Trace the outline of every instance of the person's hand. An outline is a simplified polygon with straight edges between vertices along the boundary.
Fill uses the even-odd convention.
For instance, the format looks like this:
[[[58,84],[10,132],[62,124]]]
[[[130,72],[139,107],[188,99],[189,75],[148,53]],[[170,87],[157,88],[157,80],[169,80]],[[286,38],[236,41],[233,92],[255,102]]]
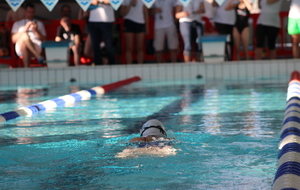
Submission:
[[[183,10],[182,15],[183,17],[187,17],[191,15],[187,12],[185,10],[184,12]]]
[[[31,22],[31,26],[30,27],[31,31],[35,32],[36,30],[37,32],[37,26],[36,22]]]
[[[33,22],[30,21],[26,23],[24,28],[25,32],[29,31],[31,28],[31,26]]]

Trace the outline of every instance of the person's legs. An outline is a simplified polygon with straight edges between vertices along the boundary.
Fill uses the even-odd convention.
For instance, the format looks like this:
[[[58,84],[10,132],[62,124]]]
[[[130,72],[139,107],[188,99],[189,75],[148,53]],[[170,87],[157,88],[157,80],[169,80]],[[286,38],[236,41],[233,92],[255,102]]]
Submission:
[[[226,59],[227,60],[232,60],[233,44],[233,25],[223,24],[219,23],[215,23],[216,28],[218,32],[218,34],[223,35],[229,35],[230,37],[230,41],[226,43],[225,47]]]
[[[40,54],[40,52],[37,48],[41,49],[39,46],[33,43],[27,33],[24,33],[24,34],[20,36],[16,43],[16,51],[18,56],[22,56],[23,57],[22,62],[23,60],[24,67],[28,67],[30,63],[31,56],[33,56],[40,61],[42,57]]]
[[[295,35],[291,35],[292,39],[292,47],[293,57],[295,58],[299,58],[299,49],[300,51],[299,47],[300,39],[300,34],[293,34]]]
[[[256,42],[255,55],[255,59],[258,60],[262,59],[263,48],[264,46],[265,39],[267,35],[267,32],[265,28],[266,26],[259,24],[258,24],[256,28]]]
[[[300,34],[300,19],[288,18],[288,33],[291,35],[292,39],[292,47],[293,57],[295,58],[299,58],[299,50]]]
[[[93,53],[91,41],[91,37],[89,33],[88,35],[85,42],[84,47],[84,55],[90,58],[94,57],[93,56]]]
[[[30,63],[30,52],[24,43],[19,43],[21,44],[16,44],[16,51],[18,55],[18,56],[22,56],[22,60],[24,68],[25,67],[29,67]]]
[[[165,38],[165,34],[163,29],[155,29],[154,39],[154,43],[153,44],[155,49],[156,59],[157,63],[162,63],[163,61],[163,50]]]
[[[113,43],[113,24],[111,23],[101,23],[102,27],[102,34],[103,40],[105,44],[105,47],[107,52],[108,60],[109,64],[115,64],[115,53]]]
[[[184,49],[183,54],[184,62],[190,62],[191,60],[191,52],[192,48],[191,43],[191,28],[190,30],[191,23],[189,22],[181,22],[180,25],[180,31],[183,41],[184,45]]]
[[[248,50],[249,42],[249,27],[245,27],[247,28],[244,28],[241,34],[241,38],[243,47],[243,50],[245,55],[245,59],[248,60],[249,60],[249,54]]]
[[[192,39],[193,40],[191,41],[195,43],[197,38],[201,38],[202,34],[203,36],[204,30],[203,32],[203,27],[202,23],[194,23],[195,30],[196,32],[196,36]],[[196,46],[195,60],[198,62],[202,61],[201,60],[202,49],[202,45],[201,43],[197,43]]]
[[[137,58],[137,62],[139,63],[143,63],[144,61],[144,37],[145,33],[137,33],[135,34],[136,38],[136,42]]]
[[[128,64],[132,64],[132,58],[133,44],[133,40],[134,34],[132,33],[126,32],[125,35],[126,42],[125,45],[126,62]]]
[[[39,59],[41,55],[40,54],[36,49],[35,46],[31,40],[27,33],[24,33],[24,34],[20,36],[20,37],[17,41],[18,45],[19,45],[21,50],[24,50],[24,48],[28,49],[37,59]]]
[[[233,29],[233,41],[235,46],[236,54],[236,60],[240,60],[240,42],[241,36],[239,32],[235,26]]]
[[[71,46],[72,52],[73,50],[74,62],[75,66],[79,66],[80,64],[80,47],[77,45],[73,45],[75,46]]]
[[[91,36],[91,40],[92,46],[94,57],[94,61],[95,65],[102,65],[102,57],[99,44],[100,44],[100,40],[102,36],[102,32],[100,28],[100,23],[89,22],[88,25],[88,29]]]
[[[270,53],[270,59],[276,59],[276,39],[279,32],[279,28],[273,27],[268,27],[268,46]]]
[[[178,41],[178,36],[176,26],[174,26],[176,25],[172,26],[168,28],[167,27],[166,35],[168,44],[168,48],[169,48],[171,62],[175,63],[176,61],[177,63],[177,51],[179,42]]]

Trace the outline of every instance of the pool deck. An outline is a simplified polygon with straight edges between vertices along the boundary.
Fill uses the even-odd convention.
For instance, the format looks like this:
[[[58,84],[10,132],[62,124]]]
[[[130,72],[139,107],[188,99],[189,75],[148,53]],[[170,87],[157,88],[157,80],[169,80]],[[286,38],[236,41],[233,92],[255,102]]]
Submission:
[[[152,81],[162,80],[193,79],[200,75],[206,80],[218,81],[219,80],[234,80],[253,81],[254,78],[279,78],[284,82],[290,81],[289,80],[290,73],[295,70],[300,70],[300,59],[280,59],[276,60],[243,61],[224,62],[220,63],[205,63],[201,62],[197,63],[179,63],[143,64],[121,65],[86,66],[59,68],[16,68],[12,69],[0,67],[0,86],[15,85],[35,85],[54,84],[69,83],[71,79],[75,79],[78,83],[109,83],[125,79],[134,76],[140,76],[142,79]]]

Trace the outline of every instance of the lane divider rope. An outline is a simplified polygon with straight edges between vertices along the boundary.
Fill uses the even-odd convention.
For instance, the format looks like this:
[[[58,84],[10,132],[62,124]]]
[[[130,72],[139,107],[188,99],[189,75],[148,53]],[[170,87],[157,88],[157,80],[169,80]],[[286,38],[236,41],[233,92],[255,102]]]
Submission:
[[[109,91],[111,91],[123,86],[136,82],[141,80],[141,78],[137,76],[136,76],[129,78],[119,81],[101,86],[94,87],[90,89],[86,90],[79,91],[75,93],[73,93],[55,98],[50,100],[45,101],[32,105],[24,107],[22,107],[16,110],[7,112],[0,114],[0,123],[3,122],[17,118],[21,116],[31,115],[40,112],[38,111],[42,111],[50,109],[54,109],[58,107],[62,107],[68,104],[81,101],[82,100],[87,100],[91,98],[92,96],[104,94]]]
[[[277,164],[278,166],[273,183],[272,190],[293,189],[300,189],[300,73],[297,71],[293,71],[291,75],[290,81],[288,85],[287,94],[285,116],[283,121],[282,126],[279,145],[278,144],[279,151],[278,156],[278,160]]]

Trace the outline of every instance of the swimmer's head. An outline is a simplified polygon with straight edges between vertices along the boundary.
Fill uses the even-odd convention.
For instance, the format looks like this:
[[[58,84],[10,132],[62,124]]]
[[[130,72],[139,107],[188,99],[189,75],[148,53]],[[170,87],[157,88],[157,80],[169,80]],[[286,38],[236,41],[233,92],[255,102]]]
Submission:
[[[164,125],[159,121],[155,119],[150,119],[152,120],[149,120],[145,123],[140,131],[140,136],[142,137],[146,137],[150,135],[162,137],[166,137],[167,135]]]

